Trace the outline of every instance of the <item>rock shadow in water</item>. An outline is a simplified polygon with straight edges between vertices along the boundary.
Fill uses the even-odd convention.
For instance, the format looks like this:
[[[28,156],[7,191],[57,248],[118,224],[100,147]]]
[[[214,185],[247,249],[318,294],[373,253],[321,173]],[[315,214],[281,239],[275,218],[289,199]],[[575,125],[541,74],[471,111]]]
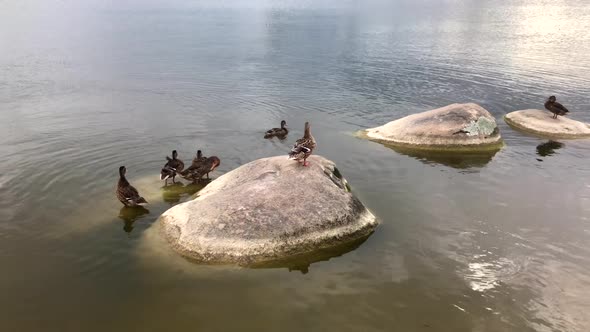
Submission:
[[[385,145],[396,152],[416,159],[426,164],[439,164],[458,169],[462,169],[481,168],[487,165],[493,158],[499,150],[483,151],[441,151],[419,150],[388,145]]]
[[[137,220],[150,213],[149,210],[141,206],[137,207],[129,207],[123,206],[119,212],[119,218],[124,221],[124,225],[123,229],[126,233],[130,233],[133,229],[133,223]]]

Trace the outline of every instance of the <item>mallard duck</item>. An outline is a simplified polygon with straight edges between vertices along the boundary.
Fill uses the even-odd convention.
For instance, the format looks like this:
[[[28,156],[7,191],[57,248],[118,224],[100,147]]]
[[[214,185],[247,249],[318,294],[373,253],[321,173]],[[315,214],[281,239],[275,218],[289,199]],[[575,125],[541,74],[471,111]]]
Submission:
[[[202,151],[198,150],[196,155],[192,162],[191,166],[179,173],[182,177],[186,178],[188,177],[190,178],[191,173],[195,170],[199,168],[199,167],[207,158],[202,155]]]
[[[202,151],[200,150],[198,150],[196,155],[194,159],[193,160],[191,165],[187,170],[198,167],[203,161],[207,159],[207,158],[202,155]]]
[[[305,127],[304,136],[296,141],[295,145],[294,145],[289,154],[289,159],[293,159],[299,162],[303,159],[303,166],[307,166],[308,164],[306,160],[312,153],[315,148],[316,148],[317,144],[313,136],[311,135],[309,122],[305,122]]]
[[[125,176],[126,172],[126,167],[122,165],[119,169],[119,173],[120,177],[118,183],[116,193],[117,197],[122,204],[129,207],[134,207],[146,205],[148,202],[144,198],[140,196],[136,188],[133,187],[127,180]]]
[[[190,172],[182,172],[181,175],[186,179],[195,182],[199,181],[205,174],[209,178],[208,174],[216,169],[220,164],[220,160],[217,156],[212,156],[207,158],[201,162],[195,167],[190,170]]]
[[[269,130],[265,132],[264,138],[270,138],[275,137],[284,138],[288,133],[288,131],[285,120],[281,120],[281,127],[279,128],[274,128]]]
[[[554,96],[550,96],[544,105],[546,109],[553,113],[555,115],[552,117],[556,120],[558,115],[564,116],[565,114],[569,112],[570,111],[561,104],[557,102],[556,101],[556,97]]]
[[[175,182],[175,176],[184,169],[184,164],[181,160],[177,158],[177,151],[173,149],[172,154],[172,158],[166,156],[167,162],[162,169],[160,176],[160,180],[165,180],[165,184],[167,184],[167,179],[171,177],[174,184]]]

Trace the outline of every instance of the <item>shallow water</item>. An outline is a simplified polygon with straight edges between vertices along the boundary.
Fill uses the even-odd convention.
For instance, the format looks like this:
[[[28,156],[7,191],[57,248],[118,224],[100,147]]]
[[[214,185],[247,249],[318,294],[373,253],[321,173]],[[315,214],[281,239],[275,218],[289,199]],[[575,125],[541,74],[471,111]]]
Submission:
[[[590,283],[590,141],[583,140],[551,142],[511,130],[500,118],[511,110],[541,107],[545,97],[554,93],[572,112],[571,118],[590,122],[590,8],[585,1],[332,1],[228,2],[134,1],[117,4],[94,1],[76,2],[28,1],[0,4],[0,103],[0,256],[1,326],[3,331],[100,331],[192,329],[211,331],[241,330],[436,331],[587,331]],[[369,239],[340,252],[328,252],[294,266],[250,269],[193,264],[172,253],[158,236],[156,219],[166,208],[188,199],[199,188],[180,186],[163,189],[157,175],[166,155],[176,148],[187,162],[199,148],[222,159],[217,176],[253,159],[286,153],[308,119],[319,145],[317,153],[334,160],[354,191],[383,223]],[[479,103],[495,115],[507,146],[494,155],[461,157],[406,153],[353,137],[354,132],[412,113],[468,100]],[[146,210],[123,210],[114,195],[118,166],[127,165],[129,179],[151,203]],[[276,126],[284,118],[292,129],[288,141],[262,140],[264,130]]]

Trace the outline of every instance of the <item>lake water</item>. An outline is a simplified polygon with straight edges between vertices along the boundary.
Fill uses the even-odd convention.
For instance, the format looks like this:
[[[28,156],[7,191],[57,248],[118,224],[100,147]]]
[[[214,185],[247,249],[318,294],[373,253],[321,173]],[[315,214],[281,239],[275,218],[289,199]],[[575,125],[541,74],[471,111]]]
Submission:
[[[554,93],[571,111],[571,118],[590,122],[590,8],[586,0],[278,1],[36,1],[0,2],[0,254],[0,330],[5,331],[396,331],[584,331],[590,330],[590,140],[549,141],[510,130],[501,116],[516,109],[541,108],[546,97]],[[172,205],[189,199],[198,187],[166,187],[157,179],[165,156],[175,148],[187,163],[198,149],[222,159],[214,178],[253,159],[287,153],[294,140],[301,136],[304,122],[309,120],[318,143],[317,153],[335,161],[356,194],[381,221],[381,226],[365,243],[291,266],[255,269],[196,265],[176,256],[161,240],[155,227],[158,216]],[[454,157],[406,154],[354,137],[354,131],[382,124],[405,115],[444,106],[454,102],[478,102],[496,116],[506,147],[493,156]],[[147,210],[134,213],[123,209],[114,195],[119,165],[127,165],[129,179],[151,203]],[[292,130],[286,142],[262,140],[263,131],[279,124],[284,118]]]

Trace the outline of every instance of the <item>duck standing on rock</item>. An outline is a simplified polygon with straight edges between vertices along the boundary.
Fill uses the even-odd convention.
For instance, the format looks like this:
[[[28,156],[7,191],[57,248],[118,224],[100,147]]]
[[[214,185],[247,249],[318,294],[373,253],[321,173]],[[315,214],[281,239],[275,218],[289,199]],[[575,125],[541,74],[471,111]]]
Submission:
[[[203,176],[205,175],[209,178],[208,174],[216,169],[220,164],[220,159],[214,155],[203,160],[196,164],[194,163],[186,170],[180,173],[182,177],[193,182],[194,183],[202,179]]]
[[[299,162],[303,159],[303,166],[308,166],[306,159],[311,155],[313,151],[317,146],[317,144],[314,138],[311,134],[309,122],[305,122],[305,127],[304,136],[296,141],[295,145],[294,145],[289,154],[289,159],[293,159]]]
[[[285,138],[285,137],[288,133],[288,131],[285,120],[281,120],[281,127],[279,128],[274,128],[269,130],[265,132],[264,138],[268,138],[277,137],[281,139]]]
[[[167,179],[171,177],[174,184],[175,182],[175,176],[184,169],[184,164],[181,160],[177,158],[178,155],[176,150],[172,150],[172,158],[166,156],[167,162],[162,169],[160,176],[160,180],[165,180],[165,184],[167,184]]]
[[[207,158],[208,157],[204,157],[201,150],[198,150],[196,155],[192,162],[191,166],[179,173],[182,177],[187,178],[187,175],[189,178],[191,174],[200,167],[200,166]]]
[[[553,119],[557,119],[558,114],[559,115],[563,116],[570,111],[561,104],[557,102],[556,101],[556,97],[554,96],[550,96],[544,105],[547,110],[548,110],[554,114]]]
[[[148,202],[144,198],[140,196],[136,188],[133,187],[127,180],[125,176],[126,172],[126,167],[122,165],[119,169],[119,174],[120,176],[117,187],[116,192],[117,197],[121,203],[128,207],[134,207],[146,205]]]
[[[197,162],[201,162],[205,160],[206,159],[208,159],[202,155],[202,151],[200,150],[198,150],[196,155],[194,159],[193,160],[193,164],[195,164]]]

